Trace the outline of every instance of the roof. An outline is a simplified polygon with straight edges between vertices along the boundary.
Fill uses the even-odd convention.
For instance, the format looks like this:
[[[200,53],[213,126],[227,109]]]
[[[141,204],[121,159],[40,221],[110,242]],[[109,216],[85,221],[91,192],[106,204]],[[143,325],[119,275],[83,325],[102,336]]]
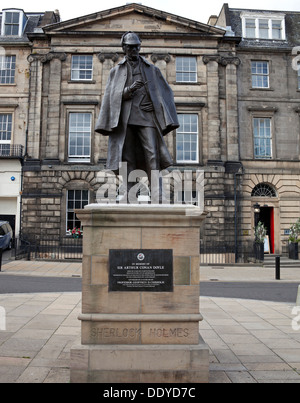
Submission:
[[[225,3],[216,24],[230,26],[233,32],[236,37],[242,37],[242,23],[241,14],[246,13],[276,15],[284,15],[285,17],[286,40],[279,40],[247,39],[243,38],[239,45],[240,48],[250,48],[248,47],[264,48],[289,49],[299,44],[300,30],[300,12],[289,11],[269,10],[249,9],[229,8]]]
[[[17,43],[30,42],[27,35],[31,33],[35,32],[35,29],[43,26],[48,23],[48,24],[59,21],[59,15],[55,12],[50,11],[42,12],[24,12],[24,10],[11,8],[6,10],[14,10],[23,12],[27,18],[27,22],[25,26],[24,31],[22,36],[10,36],[0,35],[0,43]],[[0,12],[0,28],[2,25],[3,12]]]
[[[131,3],[123,6],[117,7],[69,20],[61,22],[44,27],[44,31],[47,33],[71,32],[80,29],[82,34],[84,31],[84,27],[97,21],[103,21],[109,19],[119,18],[123,15],[127,15],[130,13],[137,13],[146,17],[165,22],[165,23],[180,26],[195,32],[208,34],[210,35],[223,36],[225,32],[224,29],[216,27],[169,13],[139,4],[135,3]]]

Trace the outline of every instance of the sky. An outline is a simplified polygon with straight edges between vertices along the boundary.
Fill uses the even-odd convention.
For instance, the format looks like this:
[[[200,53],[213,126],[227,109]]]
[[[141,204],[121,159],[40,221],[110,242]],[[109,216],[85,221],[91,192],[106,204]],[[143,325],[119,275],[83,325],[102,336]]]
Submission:
[[[0,9],[11,8],[18,8],[22,9],[26,12],[38,12],[51,11],[58,9],[63,21],[83,16],[108,9],[125,5],[130,0],[111,0],[107,1],[99,0],[86,0],[83,2],[79,1],[61,0],[28,0],[1,0]],[[227,0],[210,0],[206,1],[192,0],[137,0],[136,3],[142,3],[143,5],[191,19],[203,23],[207,23],[210,16],[219,14],[223,5]],[[243,0],[229,0],[228,3],[230,8],[241,8],[288,11],[300,11],[300,0]]]

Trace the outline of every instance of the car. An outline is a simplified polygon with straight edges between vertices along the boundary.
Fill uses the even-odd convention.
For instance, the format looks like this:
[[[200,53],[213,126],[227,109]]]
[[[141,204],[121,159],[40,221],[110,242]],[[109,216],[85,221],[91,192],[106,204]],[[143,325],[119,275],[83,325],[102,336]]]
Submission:
[[[0,249],[4,250],[7,249],[11,249],[12,245],[13,237],[13,231],[8,221],[0,221]]]

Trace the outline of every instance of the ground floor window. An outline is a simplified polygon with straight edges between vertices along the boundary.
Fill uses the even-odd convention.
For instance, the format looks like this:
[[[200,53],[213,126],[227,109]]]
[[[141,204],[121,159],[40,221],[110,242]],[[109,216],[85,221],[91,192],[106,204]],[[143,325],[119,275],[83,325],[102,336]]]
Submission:
[[[87,190],[68,190],[67,193],[67,223],[66,227],[67,231],[71,231],[75,228],[81,228],[81,224],[80,220],[76,217],[75,209],[82,209],[86,205],[89,203],[89,191]]]

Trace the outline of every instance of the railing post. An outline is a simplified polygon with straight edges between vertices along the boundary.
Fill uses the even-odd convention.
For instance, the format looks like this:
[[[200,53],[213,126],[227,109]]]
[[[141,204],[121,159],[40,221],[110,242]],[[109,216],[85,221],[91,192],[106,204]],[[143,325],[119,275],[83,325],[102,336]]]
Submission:
[[[4,249],[0,248],[0,273],[2,268],[2,262],[3,250]]]
[[[280,280],[280,256],[276,256],[276,280]]]

